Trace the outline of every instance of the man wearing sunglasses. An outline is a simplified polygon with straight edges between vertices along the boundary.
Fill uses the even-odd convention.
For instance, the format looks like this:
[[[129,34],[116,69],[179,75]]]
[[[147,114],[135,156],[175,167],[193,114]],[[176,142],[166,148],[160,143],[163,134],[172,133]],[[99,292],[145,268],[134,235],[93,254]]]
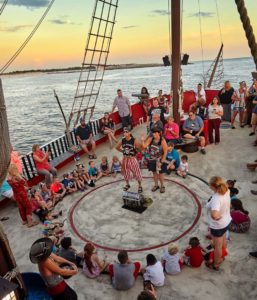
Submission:
[[[200,150],[202,154],[206,154],[205,148],[205,139],[203,129],[204,131],[204,124],[202,119],[198,116],[197,117],[193,111],[190,111],[189,114],[189,118],[186,120],[185,121],[183,125],[183,136],[184,138],[193,139],[198,139],[200,142],[201,149]]]

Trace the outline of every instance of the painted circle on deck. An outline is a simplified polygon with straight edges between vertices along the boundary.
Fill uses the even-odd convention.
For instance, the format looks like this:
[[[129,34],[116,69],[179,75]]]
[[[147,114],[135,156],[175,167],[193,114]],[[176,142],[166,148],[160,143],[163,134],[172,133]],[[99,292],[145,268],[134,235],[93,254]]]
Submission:
[[[106,183],[90,190],[79,199],[72,207],[70,211],[69,218],[71,226],[74,232],[79,238],[85,242],[92,242],[96,247],[110,251],[115,251],[126,250],[129,252],[145,251],[162,247],[178,240],[190,232],[196,225],[201,215],[201,204],[195,193],[186,186],[176,181],[165,178],[166,193],[162,194],[157,191],[150,196],[155,202],[142,215],[121,208],[122,204],[122,189],[124,180],[122,179]],[[177,190],[175,194],[180,194],[173,202],[168,200],[172,195],[167,188],[167,184],[173,192],[175,186]],[[175,203],[181,217],[180,219],[177,213],[175,216],[166,213],[172,211]],[[143,183],[144,184],[151,179],[151,185],[146,185],[149,190],[152,183],[152,177],[144,177]],[[177,232],[170,236],[171,227],[175,224],[177,231]],[[119,198],[115,200],[115,189],[118,189],[118,194]],[[186,217],[193,208],[193,215]],[[148,196],[146,189],[143,185],[144,189],[144,195]],[[154,200],[156,194],[161,199]],[[131,239],[131,245],[125,244]],[[145,231],[149,228],[148,237]],[[161,239],[157,242],[153,240],[158,240],[158,235]],[[165,202],[167,207],[162,207]],[[99,205],[96,210],[97,203]],[[126,230],[130,230],[129,234]],[[192,201],[185,201],[190,199]],[[190,222],[186,224],[183,223]]]

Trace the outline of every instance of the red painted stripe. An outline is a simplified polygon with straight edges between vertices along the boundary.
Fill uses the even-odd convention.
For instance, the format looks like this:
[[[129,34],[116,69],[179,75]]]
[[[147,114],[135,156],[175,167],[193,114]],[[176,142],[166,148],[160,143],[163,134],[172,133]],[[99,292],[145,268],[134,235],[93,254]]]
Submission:
[[[201,215],[202,209],[201,204],[195,193],[190,190],[189,188],[178,182],[170,179],[165,179],[165,181],[173,182],[173,183],[177,184],[189,192],[192,196],[197,206],[197,214],[195,219],[193,223],[186,231],[182,233],[177,237],[164,243],[148,247],[143,248],[131,249],[115,248],[98,244],[88,239],[82,235],[80,234],[75,225],[73,219],[73,217],[75,210],[82,200],[88,195],[92,193],[100,188],[119,182],[123,181],[123,179],[121,179],[108,183],[104,184],[89,191],[76,202],[71,209],[69,215],[69,220],[72,228],[74,232],[79,238],[85,242],[91,242],[97,247],[104,250],[113,251],[118,251],[125,250],[129,252],[135,252],[146,251],[163,247],[173,242],[175,242],[183,237],[191,231],[195,226],[199,220]],[[153,178],[154,177],[146,176],[145,179]]]

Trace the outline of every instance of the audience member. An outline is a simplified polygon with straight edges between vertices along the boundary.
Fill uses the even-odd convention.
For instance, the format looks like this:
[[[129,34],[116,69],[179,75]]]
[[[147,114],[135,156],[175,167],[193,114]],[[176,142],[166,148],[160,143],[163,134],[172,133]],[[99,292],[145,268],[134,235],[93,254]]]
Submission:
[[[220,130],[221,118],[223,114],[223,108],[220,104],[220,101],[218,97],[214,97],[211,103],[209,104],[208,109],[208,127],[209,139],[209,143],[212,144],[213,142],[213,129],[215,132],[215,144],[219,144],[220,140]]]
[[[185,250],[184,255],[184,260],[185,264],[193,268],[197,268],[200,267],[203,261],[203,259],[204,249],[200,246],[200,242],[198,238],[196,237],[192,237],[189,241],[189,247]]]
[[[107,135],[110,143],[110,147],[112,150],[113,146],[113,141],[117,143],[118,141],[115,136],[114,122],[113,121],[110,117],[110,115],[107,111],[104,115],[103,119],[101,121],[101,132],[106,135]]]
[[[113,177],[116,177],[118,173],[121,173],[122,167],[122,165],[117,156],[113,156],[112,161],[111,171],[113,175]]]
[[[71,194],[77,191],[77,187],[76,183],[73,179],[71,174],[67,173],[66,172],[63,176],[62,184],[63,184],[66,190],[67,194]]]
[[[54,175],[53,182],[50,187],[50,190],[51,192],[55,203],[63,199],[63,198],[66,194],[66,190],[63,184],[60,182],[58,177]]]
[[[167,154],[165,163],[166,165],[166,173],[169,174],[172,172],[170,171],[176,170],[179,168],[180,164],[180,159],[178,151],[174,148],[174,144],[172,142],[168,142],[167,145]]]
[[[119,115],[121,119],[122,125],[123,128],[128,127],[132,125],[131,122],[132,113],[131,106],[129,99],[127,97],[123,96],[122,92],[119,88],[117,91],[117,96],[114,100],[112,111],[113,113],[117,105],[118,109]]]
[[[153,116],[154,114],[158,114],[160,117],[161,122],[164,124],[165,122],[165,117],[164,115],[166,112],[164,108],[165,107],[160,107],[159,104],[158,99],[153,99],[153,105],[149,110],[147,118],[147,125],[150,129],[153,121]]]
[[[164,251],[166,252],[162,255],[161,260],[164,270],[167,274],[174,275],[175,275],[181,272],[181,268],[183,265],[183,259],[179,254],[177,245],[176,245],[172,243],[168,247],[168,251]]]
[[[146,114],[146,116],[148,112],[150,107],[149,97],[150,97],[149,93],[146,87],[142,87],[141,92],[141,96],[139,98],[144,110]]]
[[[44,151],[40,149],[38,144],[34,144],[32,147],[33,157],[35,164],[35,166],[39,175],[43,175],[45,178],[46,183],[49,188],[52,182],[52,178],[53,176],[57,176],[57,170],[53,167],[51,165],[48,161],[49,157],[49,151],[44,152]]]
[[[167,143],[170,142],[171,142],[175,145],[180,142],[179,130],[179,126],[174,122],[174,118],[170,116],[167,118],[167,122],[164,127],[164,137]]]
[[[0,196],[2,196],[6,198],[8,198],[12,200],[16,200],[14,198],[14,194],[12,189],[7,180],[4,180],[4,181],[0,187]]]
[[[189,171],[188,156],[186,155],[182,155],[181,158],[180,164],[176,172],[176,174],[184,178],[186,178],[187,175]]]
[[[244,209],[241,200],[237,199],[236,199],[231,202],[232,209],[231,210],[231,216],[232,220],[229,226],[229,230],[233,232],[240,233],[244,233],[248,231],[250,227],[251,221],[249,217],[249,212]]]
[[[129,258],[128,255],[127,251],[123,250],[118,253],[118,259],[119,263],[115,262],[114,264],[109,265],[109,272],[112,284],[115,289],[120,290],[127,290],[131,288],[135,283],[136,278],[137,279],[140,269],[141,266],[139,262],[136,262],[132,263]]]
[[[101,171],[102,176],[109,176],[111,171],[110,170],[107,156],[103,156],[101,160],[100,169],[100,173]]]
[[[80,124],[76,129],[76,138],[84,152],[86,152],[88,155],[89,159],[96,159],[96,157],[95,150],[96,146],[95,142],[93,138],[93,134],[91,126],[91,124],[86,124],[85,119],[86,118],[82,117],[80,119]],[[91,150],[88,149],[89,145],[91,148]]]
[[[142,269],[143,275],[144,280],[147,281],[149,280],[154,286],[162,286],[164,285],[165,275],[164,277],[163,267],[160,261],[157,261],[156,257],[152,254],[148,254],[146,257],[146,259],[147,265],[145,269]]]
[[[248,90],[245,81],[243,81],[238,84],[240,85],[238,90],[235,90],[234,95],[233,93],[232,99],[233,103],[231,107],[232,111],[231,124],[231,128],[234,129],[235,129],[234,123],[237,115],[239,112],[239,116],[240,126],[242,129],[244,126],[244,122],[243,124],[245,113],[246,98],[248,95]]]
[[[224,87],[219,91],[218,96],[220,100],[221,106],[222,104],[224,115],[223,113],[222,120],[226,121],[231,122],[231,111],[232,97],[234,93],[234,90],[229,81],[228,80],[224,82]]]
[[[72,241],[71,237],[63,237],[61,241],[61,246],[58,253],[59,256],[75,264],[79,267],[81,262],[82,262],[83,254],[81,253],[77,253],[77,252],[72,246]]]
[[[199,139],[201,148],[201,150],[200,150],[202,154],[206,154],[205,145],[205,139],[203,129],[204,131],[204,124],[202,119],[198,116],[197,117],[193,111],[190,111],[189,114],[189,118],[184,121],[183,128],[184,138],[192,139],[197,138],[195,139]]]

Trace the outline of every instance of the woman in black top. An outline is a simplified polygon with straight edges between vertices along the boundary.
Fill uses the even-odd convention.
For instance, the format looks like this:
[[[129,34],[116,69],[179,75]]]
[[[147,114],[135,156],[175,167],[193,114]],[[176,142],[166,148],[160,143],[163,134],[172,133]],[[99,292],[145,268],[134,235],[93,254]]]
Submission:
[[[112,119],[110,117],[109,113],[106,112],[104,115],[103,119],[101,121],[101,132],[106,135],[108,136],[110,144],[110,148],[113,148],[113,142],[114,140],[117,144],[118,140],[115,137],[114,123]]]
[[[160,129],[157,127],[153,129],[152,134],[153,132],[153,137],[148,137],[146,141],[144,136],[143,134],[141,138],[142,140],[142,146],[144,149],[148,147],[149,147],[149,151],[150,157],[148,163],[148,170],[153,172],[154,181],[155,185],[152,189],[153,192],[160,188],[160,193],[164,193],[165,192],[164,181],[164,174],[166,170],[166,164],[165,164],[167,153],[167,144],[165,140],[162,136]],[[159,181],[160,181],[161,187],[159,187],[158,182]]]
[[[150,108],[149,97],[150,96],[148,91],[146,87],[142,87],[141,92],[141,96],[139,98],[142,105],[146,114],[148,114],[149,108]]]

